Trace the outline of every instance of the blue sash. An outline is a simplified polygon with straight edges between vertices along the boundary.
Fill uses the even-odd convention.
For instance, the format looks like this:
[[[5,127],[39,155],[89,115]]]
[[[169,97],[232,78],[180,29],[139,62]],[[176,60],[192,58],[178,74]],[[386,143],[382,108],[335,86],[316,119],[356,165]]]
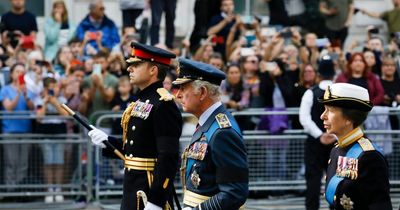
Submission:
[[[340,177],[336,175],[334,175],[330,180],[327,187],[325,196],[327,201],[330,205],[334,205],[334,198],[336,191],[337,188],[339,184],[344,178],[345,177]],[[363,152],[363,150],[358,142],[352,146],[346,154],[345,158],[346,157],[357,159]],[[376,145],[372,143],[374,147],[378,152],[382,153],[382,152]]]
[[[206,133],[204,133],[207,142],[208,144],[211,139],[216,130],[220,128],[218,123],[215,119],[214,121]],[[186,175],[185,180],[188,176],[189,178],[189,173],[190,173],[193,166],[196,160],[189,158],[188,158],[186,170]],[[237,122],[231,119],[230,115],[227,115],[231,123],[232,128],[241,136],[241,132]]]

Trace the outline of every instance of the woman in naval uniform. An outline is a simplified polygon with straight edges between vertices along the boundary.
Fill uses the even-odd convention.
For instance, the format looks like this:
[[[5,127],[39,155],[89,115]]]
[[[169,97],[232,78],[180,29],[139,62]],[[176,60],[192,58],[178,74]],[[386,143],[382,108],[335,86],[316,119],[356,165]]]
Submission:
[[[325,110],[321,116],[324,126],[328,133],[336,135],[338,140],[336,145],[331,151],[327,175],[325,191],[326,195],[326,199],[330,205],[331,209],[360,210],[391,210],[392,208],[389,191],[388,166],[387,161],[378,147],[365,137],[361,127],[372,107],[367,89],[355,85],[344,83],[337,83],[328,87],[325,92],[324,96],[318,100],[325,105]]]

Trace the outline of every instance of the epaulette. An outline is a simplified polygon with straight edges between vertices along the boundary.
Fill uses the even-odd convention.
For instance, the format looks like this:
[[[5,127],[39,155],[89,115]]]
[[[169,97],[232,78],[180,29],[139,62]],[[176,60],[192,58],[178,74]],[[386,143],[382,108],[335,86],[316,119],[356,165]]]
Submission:
[[[360,145],[364,152],[365,151],[371,151],[375,150],[375,149],[371,142],[369,142],[371,141],[367,139],[362,137],[359,141],[358,139],[359,146]]]
[[[164,88],[159,88],[158,87],[157,92],[160,96],[159,100],[162,101],[169,101],[174,99],[175,98],[173,94],[172,96],[171,92],[170,94],[169,91]]]
[[[215,117],[220,128],[226,128],[231,127],[231,123],[226,115],[222,113],[220,113],[215,116]]]

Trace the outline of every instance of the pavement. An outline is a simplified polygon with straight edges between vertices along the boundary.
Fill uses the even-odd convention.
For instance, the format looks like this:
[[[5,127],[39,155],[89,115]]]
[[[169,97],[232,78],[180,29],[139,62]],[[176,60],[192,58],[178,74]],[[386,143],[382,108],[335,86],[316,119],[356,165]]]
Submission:
[[[92,202],[88,204],[83,202],[79,203],[72,201],[67,201],[60,203],[46,204],[40,201],[24,203],[23,202],[11,203],[5,203],[0,200],[0,210],[44,210],[46,209],[51,210],[55,209],[60,210],[70,210],[74,209],[95,210],[119,210],[119,199],[113,199],[111,200],[105,200],[100,203],[98,202]],[[281,196],[271,197],[259,199],[248,199],[246,203],[246,210],[304,210],[304,197],[300,197],[296,196],[287,195],[285,196]],[[394,210],[398,210],[400,203],[400,194],[392,194],[392,204]],[[321,197],[321,206],[320,210],[327,210],[329,209],[327,204],[323,197]]]

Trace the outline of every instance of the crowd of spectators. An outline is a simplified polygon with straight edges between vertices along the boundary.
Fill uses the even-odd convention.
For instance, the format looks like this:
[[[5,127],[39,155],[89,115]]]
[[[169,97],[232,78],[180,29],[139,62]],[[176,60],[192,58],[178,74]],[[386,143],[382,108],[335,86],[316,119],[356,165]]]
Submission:
[[[64,115],[59,103],[65,103],[74,110],[89,118],[94,124],[98,116],[91,115],[99,111],[123,111],[128,103],[134,100],[138,89],[130,85],[125,60],[131,53],[130,42],[135,41],[146,41],[146,17],[141,29],[135,27],[135,20],[145,9],[152,8],[152,23],[149,37],[152,44],[173,51],[178,55],[211,64],[226,72],[227,78],[221,85],[222,101],[229,109],[240,110],[251,108],[262,108],[270,110],[284,110],[290,107],[299,107],[304,93],[308,89],[319,83],[317,68],[322,57],[329,56],[334,64],[335,75],[333,81],[351,83],[367,88],[374,106],[397,107],[400,102],[399,64],[400,58],[400,30],[398,24],[400,0],[393,0],[395,10],[377,14],[361,9],[362,13],[385,20],[388,24],[390,34],[377,34],[375,28],[366,31],[366,40],[347,40],[350,44],[345,48],[347,34],[355,9],[351,0],[344,4],[339,1],[321,1],[319,8],[321,18],[325,18],[325,30],[311,31],[293,21],[286,23],[277,18],[269,25],[263,25],[261,19],[255,16],[241,16],[235,13],[234,0],[222,0],[220,4],[208,4],[207,16],[195,7],[195,28],[190,40],[184,40],[182,46],[174,46],[174,25],[176,0],[164,1],[151,0],[151,5],[145,0],[127,1],[120,0],[123,11],[123,30],[119,31],[111,16],[106,16],[104,4],[101,0],[90,1],[88,13],[80,23],[73,23],[63,0],[54,0],[50,17],[46,18],[44,29],[45,39],[44,47],[35,42],[38,30],[35,16],[24,7],[24,0],[11,0],[12,10],[2,15],[1,22],[0,67],[0,99],[3,111],[32,111],[39,115]],[[1,128],[4,134],[25,133],[49,133],[43,126],[52,128],[51,133],[75,132],[74,125],[64,120],[35,121],[36,126],[32,127],[30,121],[16,120],[3,120]],[[15,184],[24,178],[27,149],[22,145],[4,145],[4,179],[6,184]],[[265,129],[273,133],[279,133],[286,129],[303,129],[297,118],[290,116],[277,119],[249,117],[239,117],[238,122],[243,130]],[[46,146],[42,148],[47,161],[44,166],[46,183],[62,183],[59,178],[60,166],[65,160],[58,154],[66,148]],[[280,141],[265,146],[275,149],[279,160],[276,171],[271,177],[286,176],[284,168],[285,164],[287,143]],[[159,25],[163,10],[166,14],[166,44],[159,43]],[[102,130],[114,134],[121,134],[119,124],[105,121],[101,124]],[[169,91],[176,72],[172,71],[163,83]],[[394,116],[390,118],[393,130],[399,128],[398,119]],[[276,0],[267,1],[270,7],[282,9],[281,5],[275,5]],[[278,127],[269,120],[276,120],[282,123]],[[54,198],[46,198],[48,202],[52,202]],[[203,3],[196,7],[206,7]],[[63,199],[55,197],[56,202]]]

